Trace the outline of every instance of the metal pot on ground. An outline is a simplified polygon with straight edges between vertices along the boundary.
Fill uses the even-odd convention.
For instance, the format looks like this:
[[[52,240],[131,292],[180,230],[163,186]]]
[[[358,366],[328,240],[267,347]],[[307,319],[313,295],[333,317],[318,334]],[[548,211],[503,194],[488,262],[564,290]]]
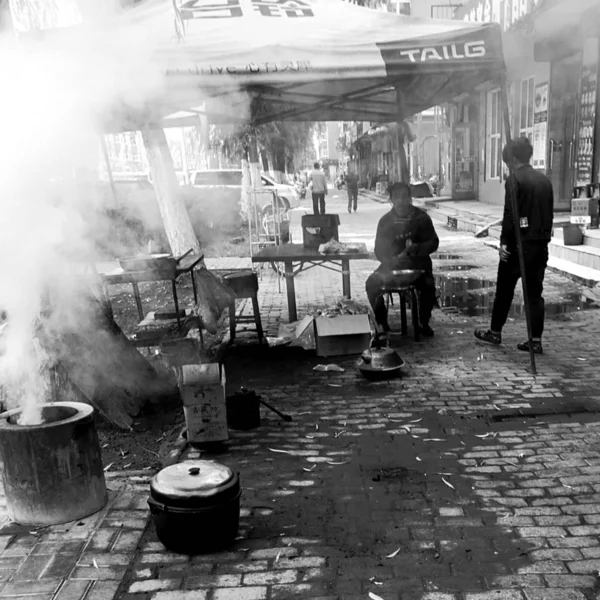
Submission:
[[[237,535],[239,526],[241,490],[239,476],[226,466],[213,461],[191,460],[167,467],[159,472],[152,480],[148,502],[158,538],[165,547],[174,552],[191,555],[224,548],[231,544]]]

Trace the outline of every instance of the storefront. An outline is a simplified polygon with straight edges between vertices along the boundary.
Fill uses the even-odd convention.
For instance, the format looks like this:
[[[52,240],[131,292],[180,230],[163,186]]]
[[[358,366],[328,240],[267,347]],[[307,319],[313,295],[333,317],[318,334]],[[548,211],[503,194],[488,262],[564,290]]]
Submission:
[[[452,137],[453,141],[452,148],[452,172],[451,179],[452,183],[451,194],[452,198],[458,200],[472,200],[477,198],[479,183],[479,161],[478,157],[479,151],[478,119],[479,109],[477,99],[473,96],[467,96],[452,109]]]
[[[597,121],[598,32],[592,36],[581,27],[584,22],[597,23],[600,17],[589,14],[590,5],[597,12],[599,3],[591,0],[472,0],[456,11],[455,17],[471,21],[497,21],[502,27],[507,75],[512,136],[528,136],[534,148],[532,164],[551,178],[555,191],[555,205],[558,210],[569,211],[573,188],[577,183],[597,181],[599,154],[597,149],[599,125]],[[506,137],[503,125],[500,88],[489,85],[474,92],[470,99],[477,102],[478,141],[476,164],[469,170],[474,180],[473,192],[461,189],[470,182],[464,161],[466,145],[474,146],[471,141],[472,116],[464,116],[464,99],[457,103],[453,115],[453,144],[454,164],[457,175],[463,172],[463,183],[458,176],[452,189],[455,198],[474,196],[485,203],[503,204],[506,169],[502,162],[501,153]]]
[[[573,11],[579,6],[585,7],[584,0],[568,6],[556,3],[540,14],[535,30],[535,49],[536,59],[550,61],[549,119],[548,130],[549,143],[547,173],[552,180],[556,199],[555,203],[559,209],[570,210],[574,187],[583,186],[598,182],[600,154],[600,122],[598,118],[598,76],[600,57],[599,33],[593,25],[600,21],[600,7],[597,2],[585,10]]]

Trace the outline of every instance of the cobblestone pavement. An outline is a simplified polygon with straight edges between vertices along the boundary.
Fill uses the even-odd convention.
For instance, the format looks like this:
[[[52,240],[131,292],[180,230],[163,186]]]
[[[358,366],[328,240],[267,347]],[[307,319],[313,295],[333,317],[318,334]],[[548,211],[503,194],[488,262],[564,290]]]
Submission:
[[[342,373],[318,373],[312,368],[322,360],[300,350],[278,348],[259,352],[255,345],[234,348],[225,362],[230,389],[245,385],[294,418],[291,423],[282,422],[272,413],[263,410],[260,429],[235,433],[219,454],[189,449],[182,458],[212,458],[239,470],[243,487],[240,536],[228,551],[189,558],[164,551],[147,519],[148,472],[112,480],[111,504],[102,513],[80,525],[31,533],[7,530],[2,537],[0,598],[23,595],[39,600],[105,600],[279,600],[298,598],[321,600],[554,600],[600,600],[600,424],[596,416],[599,381],[597,346],[600,324],[597,311],[575,311],[549,319],[544,340],[546,353],[538,359],[538,375],[530,374],[528,356],[514,349],[525,333],[522,317],[508,323],[503,347],[481,346],[473,340],[472,328],[486,325],[487,317],[468,318],[456,310],[434,311],[435,337],[419,343],[401,337],[395,344],[407,363],[403,379],[368,384],[353,370],[354,357],[334,361],[347,369]],[[474,239],[439,229],[443,239],[440,252],[461,256],[478,277],[493,277],[497,255]],[[299,314],[337,299],[342,290],[338,276],[317,268],[299,277]],[[263,271],[260,303],[272,336],[279,320],[288,316],[274,271]],[[555,302],[566,293],[584,293],[581,287],[549,274],[547,299]],[[364,301],[364,278],[375,266],[367,261],[353,265],[352,284],[356,299]],[[435,262],[439,271],[444,259]]]

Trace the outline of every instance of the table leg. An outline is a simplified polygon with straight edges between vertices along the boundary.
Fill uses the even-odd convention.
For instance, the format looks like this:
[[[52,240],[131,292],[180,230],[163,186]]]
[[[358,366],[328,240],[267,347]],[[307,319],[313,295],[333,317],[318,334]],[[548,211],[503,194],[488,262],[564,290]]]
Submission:
[[[343,297],[347,299],[351,299],[351,294],[350,271],[350,261],[346,259],[342,261],[342,275],[343,293]]]
[[[190,274],[191,274],[191,280],[193,288],[194,300],[196,306],[198,303],[198,299],[196,286],[195,279],[194,270],[192,270]]]
[[[288,305],[289,319],[291,323],[297,320],[297,311],[295,293],[295,287],[293,267],[293,263],[290,261],[285,261],[285,276]]]
[[[177,316],[177,323],[179,329],[181,326],[181,321],[179,313],[179,308],[177,292],[177,285],[175,280],[173,278],[172,283],[172,289],[174,301],[175,312]]]
[[[140,322],[144,320],[144,315],[141,298],[137,282],[132,282],[133,291],[136,304],[140,321]]]

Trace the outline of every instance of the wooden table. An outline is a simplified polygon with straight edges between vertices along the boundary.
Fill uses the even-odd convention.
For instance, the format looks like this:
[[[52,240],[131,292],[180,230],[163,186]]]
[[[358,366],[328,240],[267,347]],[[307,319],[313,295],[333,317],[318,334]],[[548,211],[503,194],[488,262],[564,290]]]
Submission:
[[[179,307],[177,293],[177,283],[179,278],[183,275],[189,273],[191,276],[195,303],[197,304],[198,300],[194,274],[194,269],[203,259],[205,255],[188,255],[181,259],[176,268],[175,275],[151,269],[140,271],[126,271],[120,267],[109,272],[101,275],[101,279],[104,286],[113,285],[126,284],[130,283],[132,285],[140,322],[144,320],[144,314],[138,284],[141,282],[164,281],[171,281],[175,308],[178,325],[181,324],[179,313]]]
[[[372,254],[367,251],[366,245],[362,244],[360,252],[351,252],[327,255],[319,253],[316,249],[307,249],[301,244],[285,244],[278,246],[268,246],[262,249],[251,258],[253,263],[284,263],[289,318],[291,323],[297,320],[297,313],[294,278],[298,274],[316,266],[320,266],[342,274],[342,281],[343,297],[351,299],[350,270],[350,260],[363,260],[372,258]]]

